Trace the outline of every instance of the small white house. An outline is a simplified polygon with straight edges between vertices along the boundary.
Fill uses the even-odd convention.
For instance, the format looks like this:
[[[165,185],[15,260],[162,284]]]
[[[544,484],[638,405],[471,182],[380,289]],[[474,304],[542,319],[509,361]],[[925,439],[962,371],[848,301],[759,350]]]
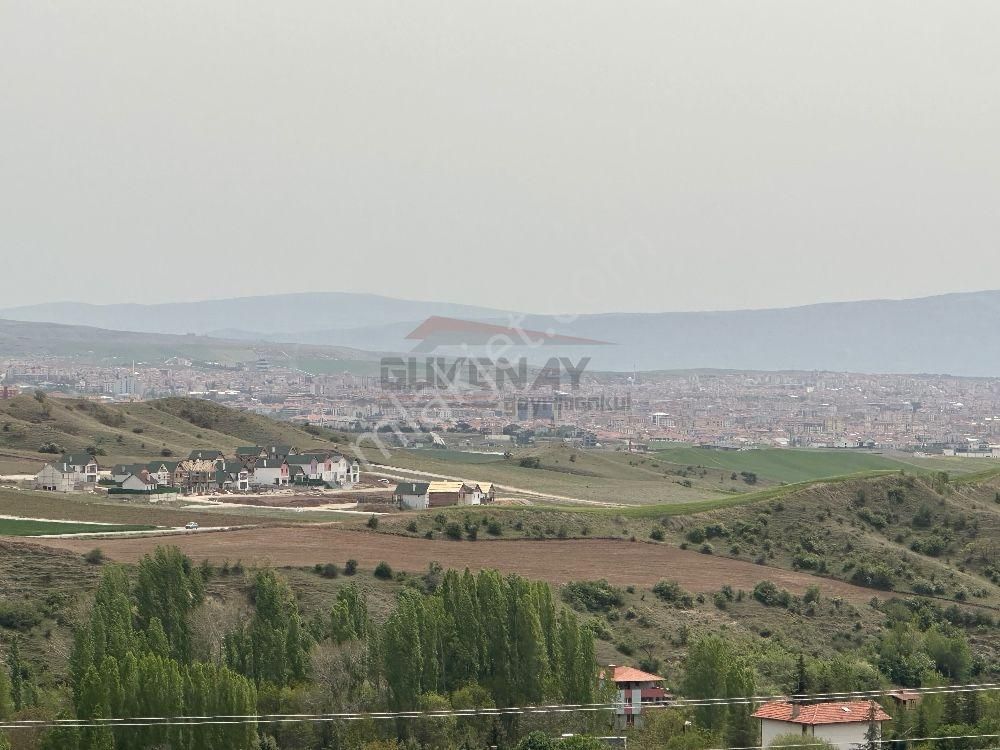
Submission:
[[[121,488],[127,490],[143,492],[152,492],[156,490],[158,486],[157,479],[147,471],[143,471],[136,474],[129,474],[120,484]]]
[[[63,464],[54,464],[50,463],[43,466],[34,479],[34,488],[48,491],[69,492],[75,489],[78,476],[76,472],[65,468]]]
[[[866,742],[866,736],[873,724],[879,741],[882,735],[882,723],[892,719],[876,701],[856,701],[807,704],[784,701],[769,702],[761,706],[753,715],[761,723],[761,745],[767,748],[779,735],[798,734],[804,737],[822,739],[844,750],[849,750]]]
[[[92,455],[85,453],[65,454],[56,461],[45,465],[35,478],[34,487],[38,489],[67,492],[71,491],[79,485],[97,484],[99,468],[96,459]]]
[[[282,459],[258,459],[249,480],[250,485],[259,487],[270,486],[288,486],[290,479],[290,472],[288,463]]]
[[[403,509],[418,510],[426,510],[429,506],[429,483],[425,482],[399,482],[393,496],[394,501]]]

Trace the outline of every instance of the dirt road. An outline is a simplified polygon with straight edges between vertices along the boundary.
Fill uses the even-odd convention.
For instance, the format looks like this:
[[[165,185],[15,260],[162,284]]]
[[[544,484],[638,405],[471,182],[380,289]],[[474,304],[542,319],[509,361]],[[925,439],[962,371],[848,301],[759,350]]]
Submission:
[[[697,592],[716,591],[724,584],[748,590],[765,578],[800,595],[808,585],[818,585],[826,596],[840,596],[855,602],[867,602],[877,592],[833,580],[680,549],[665,545],[611,540],[485,541],[472,542],[422,539],[324,527],[271,527],[215,533],[204,531],[163,540],[151,538],[101,539],[100,548],[111,560],[134,562],[163,542],[176,545],[197,562],[206,558],[217,564],[225,561],[278,566],[304,566],[357,559],[361,567],[371,569],[382,559],[398,570],[422,572],[432,560],[452,568],[495,568],[558,584],[573,580],[604,578],[618,585],[650,585],[664,578],[676,580],[686,589]],[[93,540],[35,539],[31,542],[83,553],[96,546]]]

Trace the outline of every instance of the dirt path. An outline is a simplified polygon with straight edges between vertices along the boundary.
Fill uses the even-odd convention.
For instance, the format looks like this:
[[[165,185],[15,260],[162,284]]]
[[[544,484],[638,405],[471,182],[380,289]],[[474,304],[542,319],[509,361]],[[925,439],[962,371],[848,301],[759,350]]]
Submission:
[[[618,585],[650,585],[664,578],[677,580],[687,590],[705,592],[717,590],[724,584],[748,590],[765,578],[798,594],[814,583],[828,596],[840,596],[855,602],[868,602],[877,592],[838,581],[655,544],[609,540],[489,541],[461,541],[429,540],[358,531],[300,526],[295,528],[277,527],[178,536],[169,540],[196,561],[207,558],[215,563],[240,560],[245,564],[268,564],[276,566],[303,566],[356,559],[363,568],[371,569],[382,559],[398,570],[422,572],[432,560],[453,568],[496,568],[559,584],[572,580],[605,578]],[[134,563],[163,540],[144,538],[101,539],[100,549],[113,560]],[[32,543],[84,553],[94,546],[93,540],[33,539]]]

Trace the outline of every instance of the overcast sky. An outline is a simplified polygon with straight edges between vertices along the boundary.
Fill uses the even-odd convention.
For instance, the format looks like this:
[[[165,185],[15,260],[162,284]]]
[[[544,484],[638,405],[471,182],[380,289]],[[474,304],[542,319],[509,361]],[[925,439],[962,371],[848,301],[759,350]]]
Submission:
[[[420,1],[98,0],[0,0],[0,307],[43,301],[169,301],[297,291],[362,291],[541,311],[674,310],[781,306],[829,300],[908,296],[1000,287],[1000,4],[994,0],[789,2],[472,0]]]

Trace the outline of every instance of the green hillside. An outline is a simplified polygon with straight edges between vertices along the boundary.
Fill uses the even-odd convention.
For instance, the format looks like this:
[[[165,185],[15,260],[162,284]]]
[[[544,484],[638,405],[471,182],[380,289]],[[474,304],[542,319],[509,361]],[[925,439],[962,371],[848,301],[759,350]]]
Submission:
[[[342,347],[236,340],[197,335],[160,334],[110,330],[95,327],[16,321],[0,319],[0,356],[52,356],[94,363],[124,362],[128,361],[161,362],[174,358],[188,359],[200,363],[231,364],[256,361],[261,356],[266,357],[273,363],[301,369],[300,361],[310,363],[313,372],[339,372],[357,367],[367,371],[378,358],[374,353]]]
[[[609,450],[582,450],[558,444],[514,450],[510,457],[450,450],[416,449],[393,449],[388,458],[372,453],[372,461],[410,470],[491,482],[508,487],[597,502],[632,505],[668,503],[683,504],[722,499],[794,483],[880,472],[900,472],[929,474],[944,470],[955,476],[984,470],[983,463],[968,459],[926,459],[896,458],[879,454],[854,451],[795,449],[767,449],[747,451],[727,451],[678,446],[645,455]]]
[[[973,461],[958,458],[912,459],[900,459],[876,453],[847,450],[795,449],[771,448],[739,451],[711,449],[680,445],[657,451],[654,455],[662,463],[676,467],[694,466],[727,472],[753,472],[761,483],[793,483],[869,471],[892,470],[928,471],[936,467],[941,471],[958,472],[975,471],[982,467]]]
[[[38,450],[48,444],[67,451],[95,448],[101,453],[100,462],[106,464],[159,457],[185,457],[194,448],[219,449],[230,455],[238,445],[291,445],[301,449],[319,447],[340,450],[345,447],[337,435],[326,430],[299,426],[197,399],[173,398],[117,405],[107,405],[87,400],[47,397],[41,400],[26,395],[0,402],[0,453],[4,454],[4,467],[7,472],[37,470],[39,463],[52,457]]]

